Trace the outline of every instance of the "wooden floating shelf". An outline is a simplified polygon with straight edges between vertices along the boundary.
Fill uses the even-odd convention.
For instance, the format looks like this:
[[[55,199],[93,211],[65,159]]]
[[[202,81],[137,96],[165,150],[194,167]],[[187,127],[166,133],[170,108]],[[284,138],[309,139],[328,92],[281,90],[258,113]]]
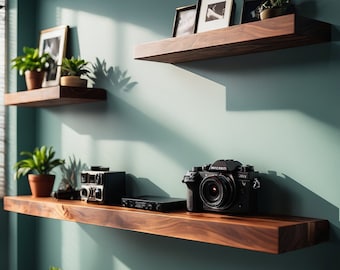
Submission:
[[[288,48],[331,41],[331,26],[330,24],[299,16],[295,14],[290,14],[274,18],[232,26],[225,28],[179,37],[171,38],[139,45],[135,49],[135,59],[171,63],[179,63],[221,57],[226,57]]]
[[[35,216],[83,223],[151,234],[202,242],[262,252],[277,254],[311,246],[329,240],[329,221],[311,218],[291,217],[251,216],[249,217],[233,216],[211,213],[203,213],[177,212],[165,213],[114,206],[97,205],[80,201],[58,200],[51,198],[34,198],[30,196],[12,196],[4,198],[4,210]]]
[[[25,91],[21,91],[13,93],[6,93],[4,97],[4,104],[8,106],[11,105],[17,106],[32,107],[40,107],[59,106],[64,105],[85,103],[92,102],[96,102],[106,100],[107,94],[104,89],[94,88],[83,88],[75,87],[57,86],[53,86],[55,87],[50,87]]]

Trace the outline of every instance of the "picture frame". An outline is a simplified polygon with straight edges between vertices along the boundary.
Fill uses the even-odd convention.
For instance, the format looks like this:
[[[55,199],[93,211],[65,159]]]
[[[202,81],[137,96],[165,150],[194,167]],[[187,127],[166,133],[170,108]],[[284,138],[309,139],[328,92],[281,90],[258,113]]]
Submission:
[[[45,75],[42,85],[44,87],[56,86],[60,84],[61,68],[62,60],[66,54],[66,48],[67,40],[68,26],[66,25],[59,26],[43,30],[40,32],[39,47],[39,51],[40,55],[47,52],[52,56],[49,62],[49,67]]]
[[[233,8],[233,0],[199,0],[197,5],[199,10],[197,20],[197,33],[213,30],[230,26]]]
[[[195,3],[194,5],[190,5],[182,7],[176,8],[176,11],[174,19],[172,37],[176,37],[181,36],[193,34],[196,32],[196,28],[197,24],[196,22],[197,12],[197,6]]]
[[[243,0],[243,4],[240,22],[241,24],[251,22],[260,20],[256,13],[256,8],[264,1],[262,0]]]

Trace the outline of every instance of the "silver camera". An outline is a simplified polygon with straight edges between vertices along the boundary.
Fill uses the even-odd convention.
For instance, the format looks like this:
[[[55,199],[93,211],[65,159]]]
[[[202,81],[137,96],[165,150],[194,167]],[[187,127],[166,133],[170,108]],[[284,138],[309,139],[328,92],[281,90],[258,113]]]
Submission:
[[[121,204],[121,198],[126,195],[126,189],[125,172],[115,172],[109,171],[109,168],[97,166],[93,166],[90,170],[81,172],[81,187],[80,194],[81,200],[88,202],[96,202],[102,204],[117,205]]]

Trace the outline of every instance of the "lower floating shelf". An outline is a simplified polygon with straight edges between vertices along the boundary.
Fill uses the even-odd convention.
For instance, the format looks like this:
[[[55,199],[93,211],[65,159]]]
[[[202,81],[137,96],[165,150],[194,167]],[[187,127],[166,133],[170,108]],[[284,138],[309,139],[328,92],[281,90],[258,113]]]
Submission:
[[[38,89],[23,91],[12,93],[6,93],[4,97],[4,104],[8,106],[9,105],[29,107],[45,107],[65,105],[72,104],[78,104],[82,103],[95,102],[106,100],[107,94],[104,89],[96,88],[83,88],[75,87],[57,86],[53,86],[55,87],[50,87]]]
[[[52,198],[34,198],[30,196],[12,196],[4,198],[4,210],[35,216],[83,223],[127,230],[208,243],[269,253],[278,254],[314,245],[329,240],[329,221],[311,218],[295,217],[246,216],[232,216],[210,213],[202,213],[178,212],[164,213],[113,206],[99,205],[79,201],[59,200]]]

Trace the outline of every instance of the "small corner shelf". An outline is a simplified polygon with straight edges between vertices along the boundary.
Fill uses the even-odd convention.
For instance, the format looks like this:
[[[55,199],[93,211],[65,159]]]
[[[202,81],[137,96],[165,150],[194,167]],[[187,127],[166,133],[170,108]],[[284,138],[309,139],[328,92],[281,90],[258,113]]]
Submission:
[[[112,206],[92,204],[80,201],[58,200],[51,198],[34,198],[30,196],[12,196],[4,198],[4,210],[40,217],[83,223],[157,235],[182,239],[269,253],[278,254],[318,244],[329,239],[329,221],[320,219],[297,217],[265,216],[233,216],[211,213],[191,213],[185,211],[166,213]]]
[[[135,59],[169,63],[173,64],[207,59],[221,57],[226,57],[289,48],[331,41],[331,25],[327,23],[299,16],[295,14],[290,14],[260,21],[252,22],[200,33],[185,36],[181,36],[143,44],[136,46],[135,51]]]
[[[33,107],[43,107],[58,106],[72,104],[79,104],[83,103],[103,101],[107,99],[107,94],[104,89],[96,88],[83,88],[75,87],[57,86],[49,87],[31,90],[27,91],[28,90],[11,93],[6,93],[4,96],[4,104],[7,106],[14,105],[12,106]]]

